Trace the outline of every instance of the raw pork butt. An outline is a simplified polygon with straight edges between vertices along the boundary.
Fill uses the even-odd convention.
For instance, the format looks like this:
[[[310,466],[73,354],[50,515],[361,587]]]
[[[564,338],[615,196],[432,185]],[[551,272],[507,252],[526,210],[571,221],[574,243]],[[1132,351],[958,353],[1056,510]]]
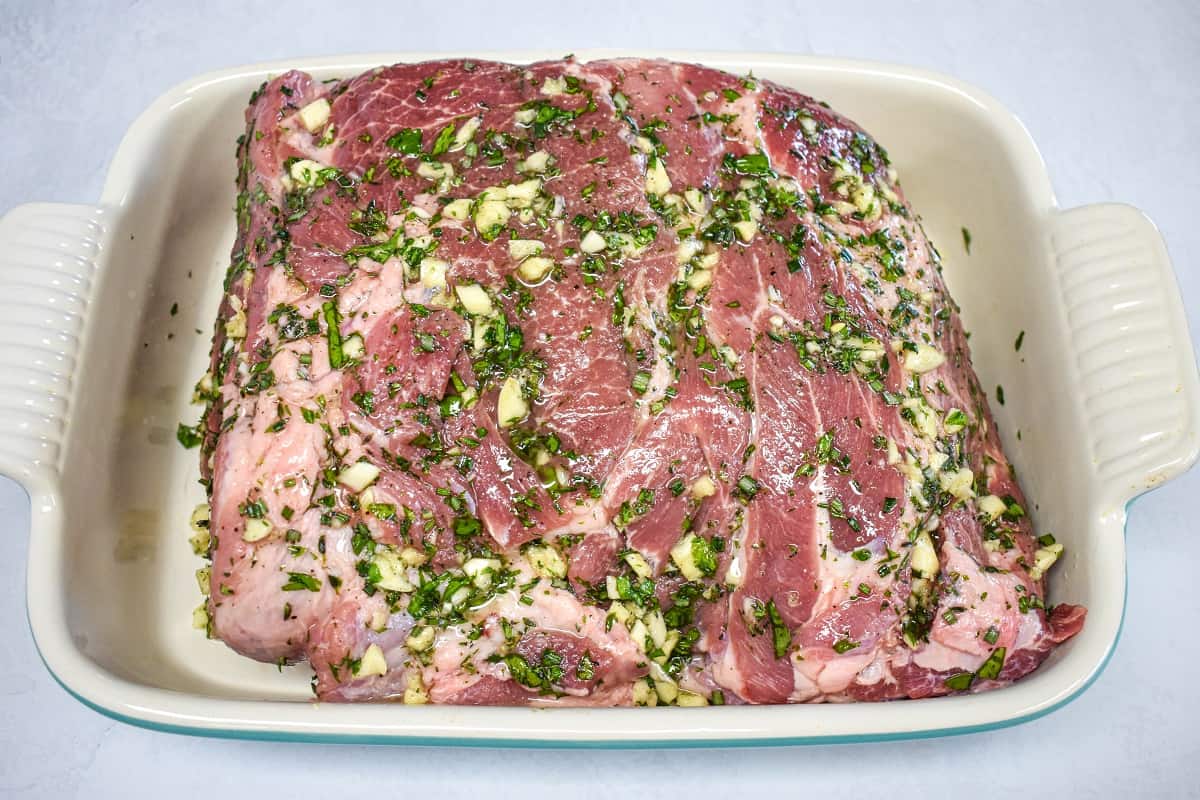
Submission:
[[[941,279],[938,256],[906,202],[885,151],[866,133],[822,104],[787,88],[694,65],[632,59],[581,64],[571,59],[523,66],[464,60],[395,65],[333,83],[290,71],[254,92],[238,151],[238,232],[214,337],[211,369],[197,388],[208,409],[199,429],[211,515],[197,547],[212,560],[207,606],[198,614],[212,636],[255,660],[311,663],[316,695],[323,700],[550,705],[687,705],[893,699],[992,689],[1024,676],[1084,623],[1081,607],[1045,605],[1043,575],[1062,551],[1050,535],[1036,538],[971,364],[957,310]]]

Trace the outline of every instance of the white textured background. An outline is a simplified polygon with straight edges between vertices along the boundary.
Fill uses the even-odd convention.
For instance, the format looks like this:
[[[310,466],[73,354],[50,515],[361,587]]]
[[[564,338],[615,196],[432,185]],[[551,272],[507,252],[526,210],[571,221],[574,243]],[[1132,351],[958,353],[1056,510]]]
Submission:
[[[0,119],[4,124],[0,211],[29,200],[94,202],[119,138],[138,112],[166,88],[199,72],[253,61],[309,55],[400,50],[611,47],[651,52],[657,47],[773,51],[859,57],[930,67],[980,86],[1021,116],[1040,146],[1063,207],[1114,199],[1140,206],[1161,226],[1172,254],[1195,334],[1200,331],[1200,225],[1200,2],[927,2],[911,4],[850,0],[799,3],[595,0],[568,10],[568,0],[481,3],[396,0],[376,4],[337,2],[98,2],[70,4],[32,0],[0,0]],[[1194,472],[1134,504],[1129,524],[1129,603],[1124,636],[1107,671],[1078,701],[1042,720],[994,733],[922,742],[717,752],[542,752],[426,750],[205,740],[149,732],[110,721],[76,703],[43,671],[25,622],[24,593],[29,514],[27,497],[17,485],[0,478],[0,525],[6,557],[0,560],[0,797],[140,797],[174,789],[183,795],[328,797],[383,792],[388,795],[619,797],[655,789],[664,795],[854,797],[1132,797],[1200,795],[1200,638],[1196,634],[1200,473]]]

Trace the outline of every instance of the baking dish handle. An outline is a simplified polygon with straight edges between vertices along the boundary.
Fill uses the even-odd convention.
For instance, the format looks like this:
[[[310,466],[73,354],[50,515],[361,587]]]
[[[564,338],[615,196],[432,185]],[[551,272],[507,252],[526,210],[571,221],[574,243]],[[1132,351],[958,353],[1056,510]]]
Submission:
[[[0,219],[0,472],[23,484],[30,495],[54,486],[60,471],[61,445],[68,422],[78,356],[99,258],[108,245],[110,211],[94,206],[45,203],[19,205]]]
[[[1140,494],[1175,477],[1193,464],[1200,452],[1200,384],[1186,317],[1165,244],[1155,225],[1138,209],[1122,204],[1100,204],[1059,212],[1052,225],[1051,236],[1057,262],[1057,277],[1066,310],[1073,365],[1081,388],[1080,411],[1091,451],[1093,475],[1106,507],[1118,508]]]

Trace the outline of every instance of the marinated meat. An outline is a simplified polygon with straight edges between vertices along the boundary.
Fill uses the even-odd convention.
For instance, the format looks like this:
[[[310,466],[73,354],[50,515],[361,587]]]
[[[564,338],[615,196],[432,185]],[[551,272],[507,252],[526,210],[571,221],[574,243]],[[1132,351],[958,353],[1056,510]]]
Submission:
[[[563,705],[769,703],[918,697],[993,688],[1024,676],[1083,625],[1083,608],[1045,605],[1043,576],[1062,550],[1050,535],[1036,536],[971,364],[957,309],[941,280],[939,258],[908,206],[885,150],[859,127],[808,96],[763,80],[662,60],[562,61],[525,66],[461,60],[395,65],[332,83],[289,71],[253,94],[238,152],[238,231],[205,379],[202,466],[212,508],[199,546],[212,559],[207,628],[237,652],[268,662],[311,662],[316,695],[324,700]]]

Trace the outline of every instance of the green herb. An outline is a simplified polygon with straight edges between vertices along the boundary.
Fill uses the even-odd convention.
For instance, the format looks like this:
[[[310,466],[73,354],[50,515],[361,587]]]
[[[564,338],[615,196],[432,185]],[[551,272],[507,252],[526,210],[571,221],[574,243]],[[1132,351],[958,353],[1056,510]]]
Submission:
[[[972,236],[968,228],[962,226],[961,230],[963,243],[965,251],[969,256],[971,248]]]
[[[339,326],[340,316],[334,302],[327,301],[322,304],[322,312],[327,325],[328,348],[330,366],[335,369],[341,368],[345,363]]]
[[[792,641],[791,631],[787,627],[773,599],[767,602],[766,612],[772,629],[772,639],[776,659],[786,657]]]
[[[727,153],[722,163],[725,168],[738,174],[749,175],[771,175],[772,171],[768,157],[763,153],[759,152],[736,157]]]
[[[1006,655],[1006,648],[1001,647],[994,650],[975,673],[967,672],[957,674],[946,679],[943,685],[954,691],[964,691],[970,688],[976,678],[987,680],[993,680],[999,677],[1003,667]]]
[[[434,157],[446,152],[454,140],[455,124],[452,122],[442,129],[436,138],[432,149],[430,155]]]
[[[966,427],[969,423],[969,420],[965,413],[959,409],[954,409],[945,417],[944,424],[948,426]]]
[[[365,237],[370,238],[387,229],[387,213],[376,205],[372,199],[365,209],[355,209],[351,212],[348,227],[353,231]]]
[[[291,572],[288,575],[289,579],[282,587],[282,591],[298,591],[305,590],[313,592],[320,591],[321,584],[319,580],[310,574]]]
[[[623,501],[612,521],[615,526],[622,529],[626,527],[637,518],[645,515],[653,506],[655,498],[653,490],[646,488],[640,490],[633,501]]]
[[[996,385],[996,399],[1000,405],[1005,405],[1005,400],[1004,390],[1002,385]]]
[[[639,394],[644,394],[647,390],[649,386],[651,375],[648,371],[643,370],[636,373],[633,379],[632,386],[633,390]]]
[[[547,649],[543,651],[540,663],[531,664],[521,655],[514,653],[503,657],[504,662],[508,668],[514,681],[530,688],[542,688],[560,681],[564,674],[563,666],[564,660],[562,656],[553,650]]]
[[[194,426],[190,426],[180,423],[177,428],[176,437],[179,443],[185,448],[190,449],[197,447],[203,442],[204,436],[202,423],[198,423]]]
[[[691,547],[693,562],[703,575],[711,575],[715,573],[717,568],[717,561],[715,552],[712,544],[701,536],[693,537]]]
[[[252,502],[247,502],[240,505],[239,510],[242,516],[253,519],[260,519],[265,517],[268,512],[266,502],[260,498]]]
[[[397,513],[396,505],[389,503],[372,503],[367,505],[367,509],[368,513],[377,518],[386,521],[391,521],[396,519]]]
[[[998,639],[999,635],[999,630],[994,626],[989,626],[982,638],[990,645],[994,645]]]
[[[747,475],[743,475],[738,481],[735,488],[736,492],[746,502],[752,501],[762,487],[757,480],[751,476]]]
[[[386,140],[387,146],[393,150],[408,155],[416,155],[421,152],[422,138],[422,132],[417,129],[403,129]]]
[[[353,534],[351,542],[353,551],[355,555],[360,555],[364,552],[370,553],[374,552],[375,546],[375,542],[369,530],[365,524],[361,523],[357,523],[353,528]]]
[[[864,562],[870,559],[871,555],[870,551],[864,548],[860,548],[852,552],[852,556],[856,561]]]
[[[1021,330],[1016,338],[1014,346],[1014,350],[1019,352],[1022,346],[1025,334],[1025,330]]]
[[[994,680],[1000,675],[1005,661],[1006,653],[1006,648],[1001,647],[994,650],[976,672],[977,677],[988,680]]]
[[[944,681],[944,685],[949,689],[956,691],[964,691],[970,688],[974,681],[975,675],[969,671],[951,676]]]
[[[859,648],[860,643],[852,641],[847,638],[842,638],[833,644],[832,648],[838,655],[843,654],[853,649]]]
[[[575,672],[578,679],[582,681],[589,681],[593,679],[595,675],[595,663],[592,659],[589,652],[585,651],[577,664]]]
[[[361,391],[352,395],[352,402],[361,409],[363,413],[369,415],[373,413],[374,409],[374,396],[372,392],[365,392]]]

